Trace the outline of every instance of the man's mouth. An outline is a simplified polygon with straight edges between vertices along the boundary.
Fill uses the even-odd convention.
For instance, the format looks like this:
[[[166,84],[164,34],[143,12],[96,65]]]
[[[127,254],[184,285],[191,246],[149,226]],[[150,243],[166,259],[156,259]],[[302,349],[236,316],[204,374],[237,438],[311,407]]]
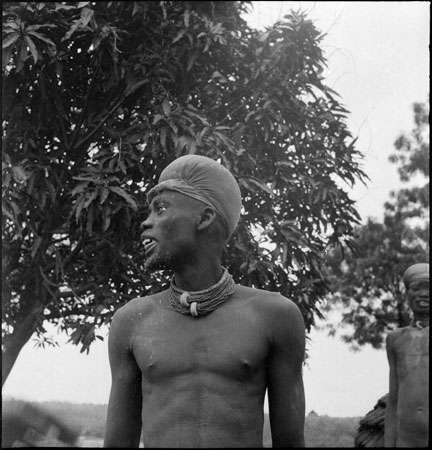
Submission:
[[[430,303],[430,299],[424,296],[417,296],[419,297],[412,299],[414,300],[414,304],[418,306],[419,307],[426,308],[424,307],[429,307]]]
[[[143,242],[144,247],[144,251],[146,255],[147,255],[152,252],[157,244],[157,243],[154,239],[150,238],[146,238]]]
[[[428,307],[429,305],[429,301],[425,301],[421,300],[417,302],[419,306],[424,307]]]

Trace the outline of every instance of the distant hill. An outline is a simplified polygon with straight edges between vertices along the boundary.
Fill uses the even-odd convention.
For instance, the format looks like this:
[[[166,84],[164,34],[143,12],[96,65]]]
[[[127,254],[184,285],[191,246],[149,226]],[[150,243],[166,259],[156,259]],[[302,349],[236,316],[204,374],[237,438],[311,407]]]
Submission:
[[[357,417],[341,418],[325,416],[307,416],[305,424],[305,441],[306,447],[316,447],[320,448],[327,447],[354,447],[354,440],[362,417]]]
[[[76,404],[65,402],[31,402],[48,411],[72,427],[80,431],[80,435],[89,439],[86,446],[88,447],[92,446],[96,447],[101,446],[104,433],[107,408],[107,405],[84,404]],[[308,415],[305,422],[305,440],[306,447],[315,447],[320,448],[329,447],[354,447],[354,439],[357,433],[361,417],[343,418],[338,418],[326,416]],[[268,414],[265,414],[264,428],[263,433],[263,443],[266,448],[271,447],[271,435]],[[3,399],[3,412],[9,403],[15,401],[12,399]]]
[[[305,443],[306,447],[324,448],[350,447],[354,447],[354,441],[359,425],[361,417],[343,418],[338,418],[326,416],[308,415],[305,419]],[[263,439],[264,447],[270,448],[272,445],[268,414],[265,415]]]
[[[104,434],[105,424],[107,409],[107,405],[83,404],[76,404],[65,402],[31,402],[46,411],[55,416],[60,420],[68,424],[73,428],[79,431],[81,436],[90,436],[103,438]],[[3,411],[7,408],[8,403],[12,403],[16,400],[10,399],[3,399],[2,403]]]

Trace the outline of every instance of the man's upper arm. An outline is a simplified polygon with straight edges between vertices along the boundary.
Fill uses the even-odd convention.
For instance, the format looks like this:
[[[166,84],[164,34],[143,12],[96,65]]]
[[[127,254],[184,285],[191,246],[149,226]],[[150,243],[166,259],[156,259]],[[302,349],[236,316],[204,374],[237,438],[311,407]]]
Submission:
[[[302,375],[302,368],[305,350],[305,328],[303,319],[299,309],[294,303],[281,296],[277,301],[277,307],[272,311],[271,336],[271,349],[267,364],[267,376],[270,422],[274,447],[304,446],[304,431],[305,409],[304,389]]]
[[[108,344],[112,381],[108,408],[104,447],[138,447],[141,433],[141,410],[142,406],[141,373],[130,347],[131,342],[130,333],[132,328],[131,323],[131,315],[123,308],[114,315],[110,330]]]
[[[394,332],[387,335],[386,342],[386,350],[389,366],[389,395],[386,407],[385,415],[384,440],[385,447],[392,447],[396,446],[397,431],[396,416],[398,397],[398,385],[396,363],[396,357],[394,345],[395,334]]]
[[[397,400],[397,369],[395,348],[394,347],[395,343],[394,341],[396,336],[394,333],[390,333],[386,339],[386,349],[387,357],[389,365],[389,394],[390,400],[394,401]]]

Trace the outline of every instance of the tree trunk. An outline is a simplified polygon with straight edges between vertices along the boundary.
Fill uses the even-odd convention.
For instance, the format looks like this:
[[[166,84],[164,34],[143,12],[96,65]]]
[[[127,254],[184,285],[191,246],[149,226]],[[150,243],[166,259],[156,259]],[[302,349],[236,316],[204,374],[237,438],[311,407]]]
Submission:
[[[43,305],[39,304],[32,309],[22,321],[15,328],[12,334],[5,336],[3,340],[2,361],[2,388],[12,369],[21,350],[31,337],[36,330],[39,320],[40,313],[43,311]]]

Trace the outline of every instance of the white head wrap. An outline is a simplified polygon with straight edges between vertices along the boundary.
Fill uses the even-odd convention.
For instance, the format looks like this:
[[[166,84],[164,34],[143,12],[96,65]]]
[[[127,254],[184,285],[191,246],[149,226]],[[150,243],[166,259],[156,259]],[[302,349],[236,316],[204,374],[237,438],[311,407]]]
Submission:
[[[198,155],[186,155],[175,160],[164,169],[160,176],[158,185],[151,189],[147,195],[148,201],[151,202],[152,198],[160,192],[164,190],[168,190],[175,191],[200,201],[213,208],[223,220],[226,229],[227,237],[230,237],[237,225],[239,220],[241,208],[241,195],[239,187],[234,177],[227,169],[217,162],[207,157]]]
[[[406,288],[408,289],[411,282],[416,281],[429,281],[429,263],[418,263],[413,265],[412,265],[404,272],[403,279]]]

